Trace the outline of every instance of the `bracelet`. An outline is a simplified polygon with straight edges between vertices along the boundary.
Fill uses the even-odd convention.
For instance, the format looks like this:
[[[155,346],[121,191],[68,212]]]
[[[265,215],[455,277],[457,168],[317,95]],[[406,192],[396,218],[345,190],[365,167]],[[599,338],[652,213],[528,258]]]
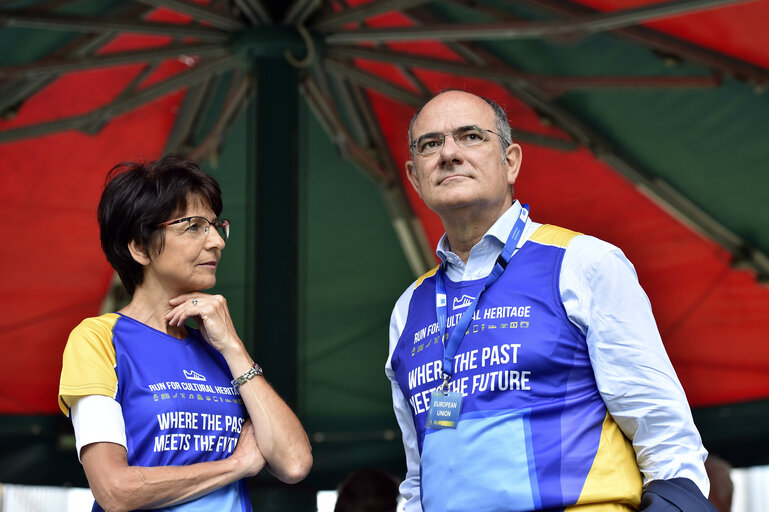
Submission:
[[[231,385],[235,388],[237,388],[253,378],[257,376],[263,376],[263,370],[258,364],[254,363],[251,368],[244,373],[242,375],[231,381]]]

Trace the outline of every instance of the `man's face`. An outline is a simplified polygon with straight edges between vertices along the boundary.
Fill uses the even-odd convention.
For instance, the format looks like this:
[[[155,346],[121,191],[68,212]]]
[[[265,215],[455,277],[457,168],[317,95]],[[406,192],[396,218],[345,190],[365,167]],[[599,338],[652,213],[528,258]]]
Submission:
[[[414,154],[414,159],[406,164],[408,177],[413,187],[428,207],[441,216],[448,214],[453,210],[467,208],[483,210],[497,208],[501,212],[513,203],[511,186],[515,181],[521,161],[520,147],[516,144],[507,147],[503,161],[500,137],[488,132],[486,138],[481,144],[468,147],[459,146],[451,135],[446,136],[443,146],[439,151],[426,155]],[[461,127],[474,125],[497,133],[494,111],[484,100],[474,95],[458,91],[450,91],[437,96],[425,105],[412,127],[413,141],[428,133],[446,134]]]

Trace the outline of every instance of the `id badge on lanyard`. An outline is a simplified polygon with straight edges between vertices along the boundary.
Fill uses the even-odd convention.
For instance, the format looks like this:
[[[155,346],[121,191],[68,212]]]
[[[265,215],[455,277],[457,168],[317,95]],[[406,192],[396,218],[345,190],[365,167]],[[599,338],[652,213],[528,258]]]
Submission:
[[[432,392],[426,423],[426,427],[435,429],[446,428],[456,428],[461,410],[462,400],[462,393],[449,391],[449,383],[452,377],[453,369],[453,360],[462,341],[476,309],[481,294],[493,284],[502,275],[510,260],[524,231],[529,212],[529,204],[524,204],[519,216],[509,235],[506,243],[483,287],[456,324],[444,348],[443,369],[444,380],[442,385]],[[441,340],[444,340],[447,320],[447,298],[443,277],[443,265],[438,270],[436,276],[436,313],[440,330]]]
[[[444,428],[456,428],[462,403],[462,394],[457,392],[444,391],[442,386],[432,392],[430,400],[430,405],[426,422],[426,427],[435,429]]]

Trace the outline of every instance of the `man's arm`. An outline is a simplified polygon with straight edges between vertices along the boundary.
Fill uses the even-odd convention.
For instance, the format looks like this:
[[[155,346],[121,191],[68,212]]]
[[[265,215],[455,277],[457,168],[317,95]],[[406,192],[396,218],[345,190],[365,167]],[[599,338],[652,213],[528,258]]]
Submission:
[[[404,512],[421,512],[420,479],[420,458],[413,421],[409,408],[397,384],[393,382],[393,406],[402,434],[404,449],[406,456],[407,470],[405,478],[399,487],[400,493],[406,501]]]
[[[420,458],[416,433],[410,407],[398,384],[396,376],[391,364],[392,354],[398,342],[404,325],[413,288],[411,286],[401,297],[396,304],[391,316],[389,336],[389,354],[384,371],[391,383],[393,407],[397,421],[401,430],[407,465],[406,477],[400,486],[400,492],[406,501],[405,512],[421,512],[420,483]]]
[[[632,441],[639,467],[643,474],[646,490],[651,481],[684,478],[692,481],[703,496],[707,496],[709,485],[703,463],[707,454],[693,421],[685,394],[664,349],[648,299],[639,284],[632,265],[617,248],[592,237],[578,236],[571,242],[565,256],[561,276],[561,293],[569,318],[585,333],[589,352],[598,387],[608,410],[628,438]]]

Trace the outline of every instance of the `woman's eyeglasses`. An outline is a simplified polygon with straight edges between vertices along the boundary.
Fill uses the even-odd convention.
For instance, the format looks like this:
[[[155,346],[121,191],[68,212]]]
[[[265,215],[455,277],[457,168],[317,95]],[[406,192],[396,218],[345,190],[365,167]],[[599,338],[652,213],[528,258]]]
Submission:
[[[180,224],[184,232],[196,239],[203,239],[207,236],[212,225],[221,238],[225,241],[229,238],[230,222],[225,219],[218,219],[211,221],[204,217],[200,216],[191,216],[183,218],[169,221],[157,225],[157,227],[163,227]]]

